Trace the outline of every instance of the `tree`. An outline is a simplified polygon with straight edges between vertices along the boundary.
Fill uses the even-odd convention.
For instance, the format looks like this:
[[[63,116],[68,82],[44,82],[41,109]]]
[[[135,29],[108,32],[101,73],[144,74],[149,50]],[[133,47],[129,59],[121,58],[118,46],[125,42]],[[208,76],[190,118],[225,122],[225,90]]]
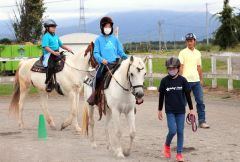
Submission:
[[[0,44],[11,44],[13,42],[11,40],[7,38],[4,38],[0,40]]]
[[[240,13],[239,13],[236,18],[237,18],[237,34],[238,40],[240,43]]]
[[[233,12],[233,8],[229,5],[229,0],[224,0],[224,4],[223,11],[219,13],[218,12],[220,23],[221,21],[221,25],[217,30],[214,43],[220,46],[222,50],[223,49],[226,49],[227,47],[231,47],[235,46],[238,42],[237,29],[237,19]]]
[[[20,2],[16,2],[17,6],[17,14],[15,10],[14,12],[14,19],[12,24],[15,34],[17,41],[22,42],[26,42],[28,41],[33,42],[40,39],[41,34],[42,30],[42,22],[41,22],[43,14],[45,11],[43,0],[21,0]]]

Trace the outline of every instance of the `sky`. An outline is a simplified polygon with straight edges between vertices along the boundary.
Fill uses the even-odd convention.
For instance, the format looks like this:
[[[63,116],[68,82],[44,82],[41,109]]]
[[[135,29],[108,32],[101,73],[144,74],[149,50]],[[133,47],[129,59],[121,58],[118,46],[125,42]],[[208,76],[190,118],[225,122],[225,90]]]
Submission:
[[[195,11],[204,12],[206,8],[205,9],[205,4],[208,3],[208,8],[210,13],[216,13],[221,11],[223,4],[223,0],[165,0],[84,0],[85,12],[86,21],[90,21],[96,18],[104,15],[110,12],[120,12],[136,10],[153,10],[160,9],[165,10],[182,11],[186,12],[187,11]],[[55,19],[73,17],[79,17],[80,0],[44,0],[47,9],[45,13],[44,17],[49,17]],[[14,9],[16,9],[15,5],[17,0],[0,0],[0,20],[4,20],[9,19],[12,15]],[[240,8],[240,0],[230,0],[230,5],[235,7]]]

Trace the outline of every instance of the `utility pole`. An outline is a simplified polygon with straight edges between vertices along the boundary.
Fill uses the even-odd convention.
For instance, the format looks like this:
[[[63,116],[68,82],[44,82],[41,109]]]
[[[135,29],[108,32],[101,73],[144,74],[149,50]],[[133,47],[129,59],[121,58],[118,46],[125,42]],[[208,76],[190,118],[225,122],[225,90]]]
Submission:
[[[208,13],[208,3],[206,3],[206,42],[208,46],[209,44],[209,26]]]
[[[81,32],[85,33],[86,31],[86,26],[85,11],[84,4],[84,0],[80,0],[80,8],[79,12],[80,10],[80,15],[79,24],[80,32]]]
[[[174,40],[173,39],[174,43],[174,49],[176,49],[176,33],[174,28],[173,38]]]
[[[161,48],[162,50],[161,43],[161,21],[158,21],[158,25],[159,33],[159,51],[161,54]]]

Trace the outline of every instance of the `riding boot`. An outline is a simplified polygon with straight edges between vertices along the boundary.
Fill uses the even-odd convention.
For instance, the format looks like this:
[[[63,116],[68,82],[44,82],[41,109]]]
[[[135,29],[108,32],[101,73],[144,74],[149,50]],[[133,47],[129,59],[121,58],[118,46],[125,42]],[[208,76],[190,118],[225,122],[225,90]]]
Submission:
[[[96,93],[95,88],[93,88],[91,96],[89,97],[87,101],[89,104],[90,105],[92,106],[95,105],[95,99]]]
[[[48,68],[46,74],[46,81],[45,82],[46,86],[46,90],[47,92],[51,92],[53,88],[53,70],[50,68]]]

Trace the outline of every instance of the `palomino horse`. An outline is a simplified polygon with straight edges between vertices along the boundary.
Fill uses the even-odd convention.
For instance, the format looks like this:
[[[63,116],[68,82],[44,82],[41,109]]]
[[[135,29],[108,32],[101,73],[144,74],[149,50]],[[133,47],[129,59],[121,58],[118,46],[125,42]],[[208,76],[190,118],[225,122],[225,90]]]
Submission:
[[[107,142],[107,149],[111,148],[115,152],[116,156],[122,158],[129,155],[131,150],[133,141],[135,136],[135,112],[134,114],[135,104],[136,100],[142,100],[144,93],[143,87],[144,79],[146,72],[145,64],[146,58],[143,60],[137,57],[132,56],[126,60],[122,61],[120,66],[113,75],[108,88],[103,91],[105,95],[107,104],[106,111],[106,115],[105,130]],[[83,131],[84,133],[88,132],[88,123],[90,126],[90,139],[92,147],[96,147],[95,139],[94,134],[94,107],[89,105],[86,101],[91,94],[91,87],[84,83],[84,97],[85,99],[83,117]],[[128,123],[130,131],[130,143],[128,148],[123,151],[121,145],[120,141],[121,137],[120,122],[120,116],[122,113],[126,116]],[[110,138],[108,129],[109,123],[112,118],[113,123],[115,127],[115,132],[116,146],[113,148],[110,142]]]
[[[91,43],[85,52],[86,47],[82,48],[78,54],[74,55],[66,55],[65,65],[62,71],[58,72],[56,75],[56,79],[59,84],[62,91],[64,95],[69,97],[71,104],[71,110],[69,115],[64,122],[61,129],[63,129],[74,122],[76,131],[80,132],[81,130],[78,124],[77,120],[79,101],[79,93],[83,86],[83,82],[86,75],[91,64],[93,57],[93,53],[92,51],[93,47]],[[50,115],[47,104],[48,94],[45,90],[45,86],[46,73],[40,73],[31,71],[31,67],[38,60],[36,59],[23,60],[25,61],[20,62],[18,69],[15,76],[15,87],[9,109],[10,111],[15,113],[18,119],[19,128],[23,128],[24,125],[23,120],[23,114],[22,116],[24,102],[29,88],[32,85],[38,89],[40,93],[41,102],[41,106],[43,110],[46,119],[48,123],[52,129],[56,129],[54,121],[52,115]]]

